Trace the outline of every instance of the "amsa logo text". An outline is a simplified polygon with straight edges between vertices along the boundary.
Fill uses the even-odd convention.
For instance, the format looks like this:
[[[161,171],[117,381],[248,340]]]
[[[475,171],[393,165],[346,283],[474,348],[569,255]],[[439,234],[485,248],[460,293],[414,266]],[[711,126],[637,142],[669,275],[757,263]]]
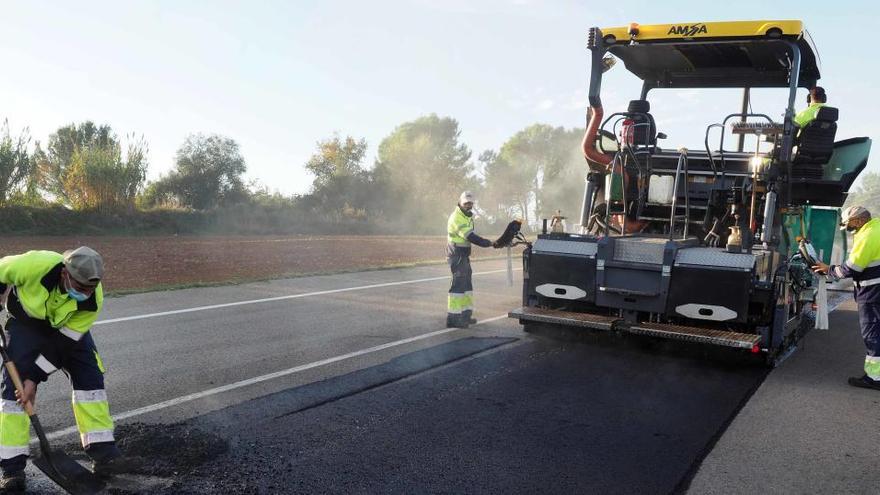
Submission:
[[[692,25],[685,25],[671,26],[667,34],[670,35],[678,35],[686,37],[690,37],[694,36],[698,34],[707,34],[708,32],[707,28],[705,24],[696,24]]]

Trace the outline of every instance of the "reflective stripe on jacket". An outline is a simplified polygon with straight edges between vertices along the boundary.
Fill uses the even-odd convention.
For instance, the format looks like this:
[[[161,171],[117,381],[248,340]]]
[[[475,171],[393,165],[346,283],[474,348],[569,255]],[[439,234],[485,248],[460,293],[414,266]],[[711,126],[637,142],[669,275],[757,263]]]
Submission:
[[[63,267],[63,255],[50,251],[30,251],[23,254],[0,258],[0,289],[5,289],[5,285],[15,286],[7,302],[10,313],[17,318],[28,318],[40,321],[57,330],[74,341],[78,341],[91,327],[96,320],[103,304],[103,285],[99,283],[92,295],[85,301],[79,302],[69,297],[67,293],[61,286],[61,271]]]

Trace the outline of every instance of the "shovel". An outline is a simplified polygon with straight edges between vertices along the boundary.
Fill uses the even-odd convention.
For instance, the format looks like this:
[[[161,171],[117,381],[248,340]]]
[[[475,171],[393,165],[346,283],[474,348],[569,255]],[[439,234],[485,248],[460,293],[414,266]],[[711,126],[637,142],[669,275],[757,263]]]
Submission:
[[[75,495],[88,495],[95,494],[104,488],[105,483],[84,467],[62,451],[52,450],[39,419],[34,410],[31,402],[25,402],[23,406],[39,439],[40,449],[40,454],[33,458],[33,464],[68,493]],[[6,350],[6,341],[4,329],[0,329],[0,339],[3,343],[0,347],[0,356],[7,371],[17,391],[22,395],[24,388],[14,362],[10,359]]]

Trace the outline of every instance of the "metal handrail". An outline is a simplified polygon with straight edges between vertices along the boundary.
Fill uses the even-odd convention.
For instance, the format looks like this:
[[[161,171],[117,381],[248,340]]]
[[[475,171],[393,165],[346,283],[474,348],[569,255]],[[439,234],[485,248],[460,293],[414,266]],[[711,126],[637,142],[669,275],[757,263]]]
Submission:
[[[740,117],[743,121],[749,117],[762,117],[772,124],[773,122],[772,118],[765,114],[751,113],[734,113],[728,115],[721,123],[722,128],[726,127],[728,120],[734,117]],[[724,142],[725,134],[722,130],[721,136],[719,153],[720,152],[722,166],[722,170],[726,170],[726,164],[724,156]]]
[[[614,165],[619,164],[621,180],[621,193],[623,206],[622,235],[626,235],[626,209],[627,205],[626,194],[625,171],[623,167],[623,161],[621,158],[621,151],[617,152],[612,160],[610,175],[610,183],[606,192],[607,196],[605,218],[605,235],[610,237],[610,228],[611,202],[613,198],[613,191],[616,167]]]
[[[722,136],[724,131],[724,126],[719,123],[714,123],[716,124],[711,124],[707,127],[704,141],[704,145],[712,167],[714,176],[718,175],[717,167],[714,158],[714,156],[709,145],[709,135],[712,128],[718,127],[722,129]],[[726,170],[722,169],[722,173]]]
[[[614,153],[619,152],[622,148],[619,138],[616,131],[618,123],[624,120],[625,116],[617,114],[613,114],[607,118],[602,124],[599,129],[600,133],[598,134],[601,135],[601,131],[608,132],[605,127],[612,117],[616,115],[618,118],[612,126],[611,133],[613,136],[618,149]],[[604,149],[604,147],[601,139],[599,139],[599,148],[602,153],[608,153],[608,151]]]
[[[621,143],[618,134],[618,125],[626,119],[634,115],[640,115],[645,116],[645,122],[632,125],[633,131],[633,136],[636,136],[635,128],[647,127],[654,136],[656,133],[656,127],[652,120],[648,118],[648,114],[643,112],[618,112],[609,116],[600,128],[600,130],[606,132],[605,125],[610,121],[612,117],[617,117],[612,127],[612,131],[618,150],[617,152],[623,154],[627,157],[631,158],[637,170],[637,184],[644,184],[647,188],[647,179],[651,174],[651,166],[650,157],[656,150],[656,143],[652,145],[650,144],[631,146],[625,143]],[[641,214],[643,206],[643,192],[640,188],[637,200],[638,204],[637,211],[637,215]],[[641,161],[636,155],[641,155],[645,156],[644,168]],[[624,171],[626,168],[626,160],[624,159],[621,165]],[[600,141],[600,149],[605,152],[602,147]]]
[[[650,159],[646,159],[644,170],[640,161],[636,155],[645,153],[649,155],[656,151],[656,143],[652,144],[636,145],[634,149],[626,143],[622,143],[618,135],[618,125],[626,119],[636,115],[645,116],[645,122],[632,124],[632,132],[635,137],[636,128],[646,127],[652,137],[657,133],[656,125],[646,112],[616,112],[608,116],[601,124],[599,129],[606,132],[607,123],[614,119],[611,132],[618,148],[611,163],[609,200],[606,205],[605,226],[605,236],[610,235],[611,199],[617,170],[619,167],[622,187],[621,196],[623,207],[623,214],[621,234],[626,235],[627,212],[626,173],[624,162],[624,154],[631,158],[635,164],[638,175],[637,180],[640,184],[644,182],[643,178],[650,177]],[[607,153],[599,140],[599,151]],[[639,197],[639,211],[641,208],[641,199],[642,195],[640,190]]]
[[[680,153],[675,175],[673,190],[673,198],[671,208],[669,234],[669,241],[673,240],[677,205],[678,199],[678,192],[680,175],[683,167],[684,171],[685,188],[684,190],[685,202],[685,209],[683,235],[683,239],[687,239],[690,217],[688,183],[689,175],[688,170],[687,157],[688,149],[683,147],[679,150]]]
[[[646,112],[616,112],[607,116],[600,126],[599,130],[605,130],[607,124],[612,118],[617,117],[612,127],[612,131],[619,150],[623,148],[618,137],[617,131],[617,127],[620,122],[634,115],[640,115],[645,117],[646,122],[631,125],[633,128],[647,126],[656,142],[656,137],[657,131],[656,125]],[[644,144],[645,151],[638,150],[638,152],[656,152],[656,143],[652,145]],[[602,148],[600,139],[600,149],[603,153],[606,151]]]

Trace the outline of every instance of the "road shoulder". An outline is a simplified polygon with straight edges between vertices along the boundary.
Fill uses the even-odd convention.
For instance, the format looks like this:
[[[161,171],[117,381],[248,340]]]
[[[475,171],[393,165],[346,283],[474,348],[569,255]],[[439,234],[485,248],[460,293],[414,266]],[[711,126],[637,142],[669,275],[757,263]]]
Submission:
[[[861,376],[865,349],[860,335],[856,305],[850,300],[831,314],[829,331],[811,331],[795,354],[771,373],[729,427],[702,464],[690,485],[689,493],[700,494],[763,493],[877,493],[880,486],[880,451],[880,392],[849,387],[846,383],[847,376]]]

